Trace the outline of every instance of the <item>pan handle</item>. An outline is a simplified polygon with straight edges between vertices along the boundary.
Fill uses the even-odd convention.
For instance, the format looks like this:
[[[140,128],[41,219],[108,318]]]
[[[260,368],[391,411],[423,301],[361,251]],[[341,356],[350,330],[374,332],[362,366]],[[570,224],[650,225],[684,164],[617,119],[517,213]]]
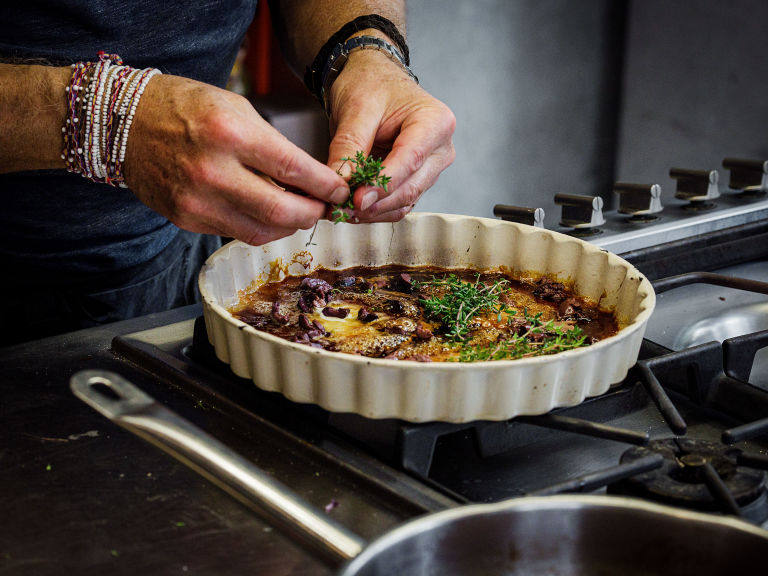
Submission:
[[[270,520],[300,536],[336,563],[350,559],[358,555],[366,545],[365,541],[329,518],[314,511],[310,505],[244,458],[238,455],[219,441],[162,405],[118,374],[101,370],[85,370],[77,373],[71,378],[70,387],[75,395],[110,420],[160,448],[205,477],[242,502],[262,513]]]

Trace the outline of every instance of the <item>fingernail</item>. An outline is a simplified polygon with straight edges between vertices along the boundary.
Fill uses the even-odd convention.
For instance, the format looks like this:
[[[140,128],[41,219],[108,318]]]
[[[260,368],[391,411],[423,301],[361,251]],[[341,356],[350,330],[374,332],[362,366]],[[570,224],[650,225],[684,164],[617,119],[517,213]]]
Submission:
[[[361,204],[361,210],[364,211],[366,210],[378,200],[378,192],[375,190],[370,190],[364,194]]]
[[[334,204],[340,204],[346,201],[348,197],[350,192],[348,186],[340,186],[334,190],[330,197],[330,202]]]
[[[351,167],[349,162],[345,161],[339,163],[337,169],[336,167],[336,171],[341,177],[346,179],[351,175],[352,171]]]

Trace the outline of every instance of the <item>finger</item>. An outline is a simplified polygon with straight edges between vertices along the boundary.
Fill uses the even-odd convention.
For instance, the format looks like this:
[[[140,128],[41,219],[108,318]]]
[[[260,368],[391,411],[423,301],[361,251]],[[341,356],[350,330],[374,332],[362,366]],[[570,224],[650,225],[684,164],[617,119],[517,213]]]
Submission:
[[[254,224],[248,220],[240,220],[241,217],[248,218],[262,227],[289,230],[311,228],[324,213],[327,204],[314,198],[301,196],[283,189],[241,165],[236,159],[229,157],[216,157],[198,165],[197,187],[188,189],[184,188],[168,202],[167,217],[182,228],[190,229],[193,225],[199,228],[202,223],[220,230],[228,230],[230,235],[242,238],[244,231],[230,232],[235,222],[242,222],[240,230]]]
[[[258,137],[250,138],[245,153],[240,155],[240,160],[246,165],[261,171],[278,181],[289,185],[325,202],[334,203],[341,203],[349,196],[349,189],[344,179],[331,169],[291,142],[265,121],[259,126]]]
[[[447,109],[440,108],[428,113],[424,112],[415,119],[404,122],[400,132],[393,144],[392,149],[383,162],[386,167],[386,174],[391,177],[391,187],[394,191],[399,188],[414,174],[421,171],[426,162],[436,154],[447,162],[442,168],[447,167],[453,160],[454,153],[451,139],[455,126],[455,120],[451,112]]]
[[[362,215],[356,217],[356,221],[360,223],[391,222],[397,222],[403,218],[415,208],[415,204],[410,205],[393,210],[377,214],[377,215],[367,218]]]
[[[232,210],[230,205],[219,197],[212,196],[213,200],[206,205],[205,216],[187,214],[184,219],[179,219],[174,223],[180,227],[193,232],[234,238],[252,245],[261,245],[295,233],[297,229],[266,225],[260,221],[245,214]]]
[[[430,156],[420,170],[413,174],[396,189],[391,189],[391,194],[379,200],[364,210],[360,210],[356,214],[361,221],[389,221],[391,220],[379,220],[384,214],[415,205],[426,190],[433,186],[446,166],[450,164],[453,154],[452,150],[440,150],[439,152]],[[365,194],[365,190],[360,193]]]
[[[342,158],[353,158],[359,150],[367,155],[372,148],[382,116],[369,106],[347,106],[340,112],[335,131],[329,147],[329,166],[335,171],[339,172],[343,178],[348,178],[352,171],[351,163]]]
[[[300,195],[287,191],[268,180],[235,163],[229,169],[225,169],[226,179],[221,176],[218,195],[225,199],[231,211],[241,213],[269,226],[294,229],[306,229],[312,227],[325,212],[326,203],[315,198]]]

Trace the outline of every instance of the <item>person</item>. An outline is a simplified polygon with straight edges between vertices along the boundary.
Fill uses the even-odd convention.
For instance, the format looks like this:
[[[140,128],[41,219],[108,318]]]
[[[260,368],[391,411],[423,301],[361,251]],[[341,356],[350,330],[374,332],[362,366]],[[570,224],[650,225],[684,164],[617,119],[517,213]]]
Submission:
[[[258,245],[310,228],[329,215],[329,207],[348,199],[350,163],[341,160],[360,151],[381,156],[390,180],[388,187],[364,186],[354,192],[354,220],[365,223],[401,220],[452,161],[455,119],[448,107],[422,89],[408,67],[404,1],[273,0],[270,5],[274,28],[287,61],[326,106],[332,136],[326,165],[316,160],[284,138],[257,113],[246,98],[223,89],[255,9],[255,0],[182,2],[142,0],[83,0],[65,3],[47,0],[4,7],[0,30],[0,257],[3,267],[0,343],[5,345],[168,309],[197,300],[196,274],[223,236]],[[334,67],[341,46],[345,65]]]

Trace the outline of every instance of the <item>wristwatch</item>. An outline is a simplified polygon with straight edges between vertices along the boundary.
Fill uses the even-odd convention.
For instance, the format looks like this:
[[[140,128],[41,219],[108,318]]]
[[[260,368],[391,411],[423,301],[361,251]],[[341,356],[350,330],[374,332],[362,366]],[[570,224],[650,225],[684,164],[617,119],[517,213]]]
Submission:
[[[419,80],[413,73],[398,50],[391,44],[379,38],[368,36],[358,36],[336,45],[327,60],[323,70],[320,94],[326,114],[330,116],[330,103],[328,97],[332,85],[346,64],[350,53],[363,49],[373,49],[384,53],[401,66],[417,84]]]

